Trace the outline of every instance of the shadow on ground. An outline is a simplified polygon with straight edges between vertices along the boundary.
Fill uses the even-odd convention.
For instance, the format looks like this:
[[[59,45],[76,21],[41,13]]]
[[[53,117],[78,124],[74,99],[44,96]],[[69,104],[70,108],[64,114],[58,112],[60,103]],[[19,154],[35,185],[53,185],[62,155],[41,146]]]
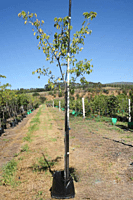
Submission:
[[[115,142],[120,143],[126,146],[133,147],[133,145],[124,143],[123,141],[120,141],[112,139],[105,137],[102,138],[107,139]]]

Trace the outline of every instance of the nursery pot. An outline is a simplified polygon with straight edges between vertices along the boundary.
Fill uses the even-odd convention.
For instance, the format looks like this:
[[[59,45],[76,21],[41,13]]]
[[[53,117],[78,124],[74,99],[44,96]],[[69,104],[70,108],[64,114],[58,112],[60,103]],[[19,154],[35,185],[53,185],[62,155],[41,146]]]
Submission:
[[[133,122],[128,122],[128,128],[133,129]]]
[[[13,120],[11,123],[10,121],[10,126],[13,127],[15,126],[15,124]]]
[[[3,121],[2,125],[4,129],[7,129],[6,124],[6,119],[3,119]]]
[[[72,111],[72,115],[73,115],[77,112],[74,111]]]
[[[117,121],[117,118],[112,118],[112,122],[114,126],[115,125]]]
[[[24,117],[22,118],[26,118],[26,115],[25,114],[21,115]]]
[[[4,129],[8,128],[6,126],[6,125],[7,124],[4,124],[0,126]]]
[[[6,121],[4,120],[1,126],[4,128],[2,129],[7,129],[6,125]]]
[[[0,136],[3,132],[4,134],[4,129],[1,125],[0,130]]]
[[[18,120],[17,119],[14,120],[16,125],[17,123],[18,125]]]
[[[64,171],[58,171],[54,173],[53,176],[53,181],[51,193],[51,197],[57,199],[65,199],[74,198],[75,194],[74,186],[72,177],[69,174],[69,178],[65,183],[64,176]]]

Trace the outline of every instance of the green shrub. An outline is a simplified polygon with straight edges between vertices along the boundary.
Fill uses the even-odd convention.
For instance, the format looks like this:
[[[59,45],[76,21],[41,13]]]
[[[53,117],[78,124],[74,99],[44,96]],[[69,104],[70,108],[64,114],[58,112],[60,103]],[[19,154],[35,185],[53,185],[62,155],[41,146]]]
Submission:
[[[48,94],[53,96],[54,95],[52,91],[48,91],[50,92]]]
[[[64,96],[63,95],[62,91],[60,91],[58,96],[60,97]]]
[[[34,96],[39,96],[41,95],[37,92],[35,92],[31,95]]]

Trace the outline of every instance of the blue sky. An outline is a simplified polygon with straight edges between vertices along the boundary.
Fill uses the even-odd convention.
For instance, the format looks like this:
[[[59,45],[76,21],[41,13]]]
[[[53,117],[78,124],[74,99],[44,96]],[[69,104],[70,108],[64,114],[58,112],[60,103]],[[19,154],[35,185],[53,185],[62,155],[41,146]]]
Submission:
[[[91,21],[89,27],[92,31],[92,34],[87,36],[83,51],[78,55],[78,59],[82,59],[86,58],[93,61],[90,63],[94,65],[92,73],[86,77],[88,81],[106,83],[123,81],[128,82],[133,82],[133,21],[132,23],[133,15],[133,1],[131,0],[72,0],[72,11],[71,9],[72,19],[71,24],[72,24],[74,32],[80,29],[83,18],[83,12],[97,11],[97,17]],[[12,86],[11,89],[24,88],[43,88],[46,83],[47,85],[47,77],[42,76],[39,80],[36,74],[32,76],[32,71],[33,71],[40,67],[46,66],[51,67],[55,74],[58,75],[59,69],[55,66],[51,65],[45,60],[46,58],[42,51],[37,49],[38,41],[33,34],[32,27],[30,24],[24,26],[24,21],[17,15],[22,11],[37,13],[39,20],[45,20],[44,29],[47,33],[54,33],[54,28],[53,26],[55,17],[63,17],[68,15],[69,0],[27,0],[11,0],[13,1],[5,0],[1,2],[0,9],[0,59],[0,74],[4,75],[8,78],[0,80],[2,84],[9,82]]]

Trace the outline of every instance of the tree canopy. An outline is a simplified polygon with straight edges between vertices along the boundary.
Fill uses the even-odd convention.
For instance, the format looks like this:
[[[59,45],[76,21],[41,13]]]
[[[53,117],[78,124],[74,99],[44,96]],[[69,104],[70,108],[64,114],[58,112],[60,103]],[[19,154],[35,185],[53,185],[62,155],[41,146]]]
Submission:
[[[44,54],[46,55],[46,61],[49,61],[51,65],[55,60],[57,63],[56,67],[59,67],[60,71],[60,76],[56,77],[48,67],[38,68],[36,71],[32,72],[33,74],[37,73],[39,74],[38,78],[40,78],[40,75],[44,75],[49,77],[48,81],[49,85],[53,88],[55,83],[58,81],[64,81],[65,83],[67,76],[67,70],[66,65],[67,67],[68,52],[68,48],[69,30],[72,30],[73,27],[69,24],[69,17],[67,16],[63,18],[59,17],[59,18],[55,17],[54,20],[54,26],[56,30],[53,36],[46,33],[44,31],[42,27],[44,24],[44,20],[39,21],[37,18],[37,14],[23,11],[17,15],[19,16],[17,17],[22,17],[24,20],[24,24],[30,23],[34,28],[32,28],[34,35],[39,40],[38,49],[42,49]],[[96,17],[97,13],[92,11],[90,13],[86,12],[83,13],[83,15],[84,19],[81,25],[81,28],[73,34],[73,38],[70,41],[70,46],[69,50],[70,54],[69,59],[71,67],[69,71],[69,72],[72,76],[71,75],[70,83],[75,82],[78,77],[82,77],[80,79],[80,83],[87,82],[84,76],[86,74],[90,74],[92,71],[93,65],[90,64],[91,60],[83,59],[85,60],[78,61],[76,57],[76,53],[77,54],[83,50],[84,41],[86,37],[86,35],[91,34],[92,31],[88,29],[89,23],[90,25],[89,20],[91,20]]]

